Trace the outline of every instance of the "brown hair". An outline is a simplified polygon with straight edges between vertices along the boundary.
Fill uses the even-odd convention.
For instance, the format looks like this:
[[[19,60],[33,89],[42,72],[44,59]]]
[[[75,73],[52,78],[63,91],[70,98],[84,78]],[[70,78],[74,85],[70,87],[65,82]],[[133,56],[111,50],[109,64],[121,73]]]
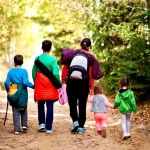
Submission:
[[[49,52],[50,51],[52,46],[52,42],[49,40],[44,40],[42,43],[42,50],[45,52]]]
[[[130,87],[130,82],[128,77],[125,77],[121,78],[119,82],[120,86],[120,87],[127,86],[125,87]]]
[[[14,61],[15,65],[22,65],[23,63],[23,56],[19,54],[14,56]]]
[[[88,50],[88,47],[92,48],[90,47],[92,47],[91,44],[91,40],[87,38],[84,38],[81,42],[81,44],[80,44],[82,48],[82,49],[87,50]]]
[[[94,88],[94,95],[98,94],[102,94],[103,93],[102,86],[100,85],[95,85]]]

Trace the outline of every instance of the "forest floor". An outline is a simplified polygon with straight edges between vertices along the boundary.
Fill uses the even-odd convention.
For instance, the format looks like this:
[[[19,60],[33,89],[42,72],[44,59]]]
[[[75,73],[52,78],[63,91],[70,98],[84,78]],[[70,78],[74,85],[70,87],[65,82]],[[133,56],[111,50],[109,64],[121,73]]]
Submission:
[[[131,124],[131,138],[123,141],[121,140],[122,136],[121,120],[120,119],[119,113],[112,114],[112,110],[109,110],[108,115],[108,119],[107,138],[103,138],[96,135],[95,124],[93,117],[93,113],[90,110],[90,104],[87,104],[87,120],[85,126],[85,133],[81,135],[77,134],[71,134],[70,131],[72,123],[69,114],[68,104],[62,106],[57,102],[55,103],[54,112],[55,112],[53,126],[53,134],[46,134],[45,132],[41,133],[37,132],[38,127],[37,114],[37,106],[33,99],[33,92],[29,92],[28,117],[28,133],[22,133],[19,135],[14,135],[13,128],[12,113],[10,105],[9,108],[8,115],[5,127],[3,123],[5,115],[6,103],[6,94],[4,91],[0,91],[0,150],[100,150],[98,149],[105,150],[146,150],[150,149],[150,103],[143,104],[142,106],[138,107],[138,112],[132,115]],[[113,103],[113,99],[108,97],[109,101]]]

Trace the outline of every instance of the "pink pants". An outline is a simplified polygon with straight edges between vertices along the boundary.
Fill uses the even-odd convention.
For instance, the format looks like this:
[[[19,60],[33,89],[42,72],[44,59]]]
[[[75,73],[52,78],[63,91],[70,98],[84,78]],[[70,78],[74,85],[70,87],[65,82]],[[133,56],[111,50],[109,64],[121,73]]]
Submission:
[[[100,129],[101,131],[104,126],[106,129],[107,125],[107,114],[105,113],[99,113],[95,112],[94,114],[94,118],[96,123],[96,129],[100,131]]]

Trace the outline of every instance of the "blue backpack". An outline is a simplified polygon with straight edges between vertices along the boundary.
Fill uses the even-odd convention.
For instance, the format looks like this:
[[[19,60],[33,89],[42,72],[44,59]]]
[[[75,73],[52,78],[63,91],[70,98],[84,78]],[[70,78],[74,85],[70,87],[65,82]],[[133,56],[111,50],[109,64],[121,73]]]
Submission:
[[[87,54],[81,51],[77,50],[77,51],[73,57],[73,58],[70,64],[68,71],[68,78],[71,77],[77,78],[85,80],[86,79],[88,79],[89,75],[88,76],[89,64],[89,58]]]

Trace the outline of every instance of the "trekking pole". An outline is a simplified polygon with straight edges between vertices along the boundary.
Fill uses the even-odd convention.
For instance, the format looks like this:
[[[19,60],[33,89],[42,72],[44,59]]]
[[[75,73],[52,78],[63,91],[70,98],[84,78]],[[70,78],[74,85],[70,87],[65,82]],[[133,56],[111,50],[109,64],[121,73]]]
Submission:
[[[8,103],[7,101],[6,114],[5,112],[5,117],[3,125],[5,126],[5,124],[7,117],[8,107]]]

